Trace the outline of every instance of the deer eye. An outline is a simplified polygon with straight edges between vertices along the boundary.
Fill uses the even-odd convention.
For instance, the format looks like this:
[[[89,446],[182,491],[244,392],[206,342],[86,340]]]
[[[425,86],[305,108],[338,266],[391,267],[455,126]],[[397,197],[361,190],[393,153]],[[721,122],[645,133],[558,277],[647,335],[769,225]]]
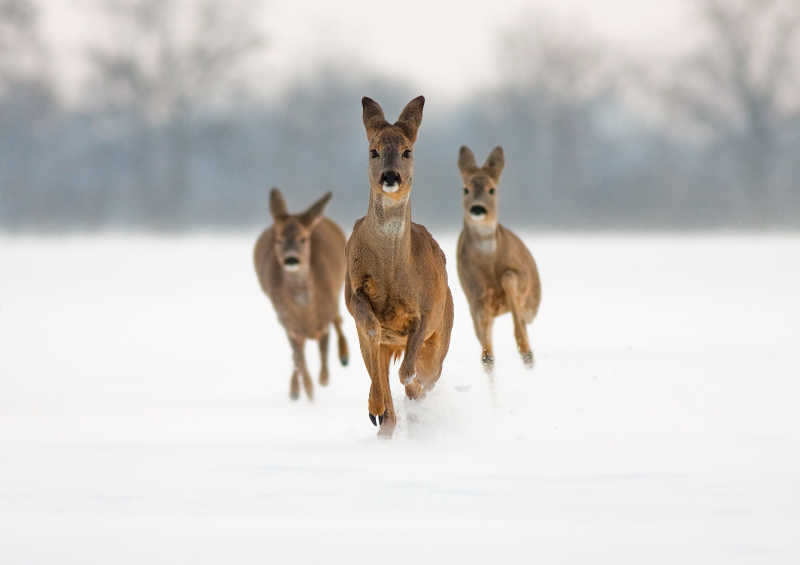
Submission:
[[[371,149],[370,152],[370,157],[374,159],[379,157],[379,154],[377,150],[375,149]]]
[[[304,244],[307,240],[307,238],[305,237],[300,237],[299,239],[299,243]]]
[[[469,192],[468,188],[464,187],[463,190],[463,191],[466,196]]]
[[[411,150],[409,149],[405,149],[407,150],[403,151],[402,156],[403,158],[407,159],[411,157]]]
[[[495,188],[490,188],[489,190],[489,194],[492,195],[496,194],[495,193]]]

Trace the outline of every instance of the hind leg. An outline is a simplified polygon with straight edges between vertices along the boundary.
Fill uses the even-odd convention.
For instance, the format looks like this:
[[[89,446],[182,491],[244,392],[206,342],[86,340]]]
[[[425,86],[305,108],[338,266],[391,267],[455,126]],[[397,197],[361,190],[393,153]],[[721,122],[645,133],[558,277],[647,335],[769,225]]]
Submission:
[[[320,367],[319,382],[321,386],[327,386],[329,381],[328,360],[328,354],[329,332],[325,330],[325,333],[320,336],[318,340],[320,359],[321,364]]]
[[[347,343],[341,327],[342,321],[341,317],[338,314],[334,319],[333,323],[337,335],[338,355],[342,366],[347,366],[349,361],[349,355]]]

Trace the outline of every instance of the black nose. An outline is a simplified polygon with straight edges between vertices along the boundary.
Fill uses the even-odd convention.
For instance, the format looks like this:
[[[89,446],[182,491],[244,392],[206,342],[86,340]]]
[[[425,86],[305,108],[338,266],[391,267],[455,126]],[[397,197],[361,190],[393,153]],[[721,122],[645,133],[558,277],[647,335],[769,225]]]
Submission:
[[[488,214],[486,208],[480,205],[473,205],[470,209],[470,214],[474,216],[480,216]]]
[[[398,184],[402,181],[399,173],[395,171],[386,171],[382,173],[380,181],[381,184],[392,185]]]
[[[284,259],[284,264],[288,266],[295,266],[299,264],[300,262],[298,258],[296,257],[291,256]]]

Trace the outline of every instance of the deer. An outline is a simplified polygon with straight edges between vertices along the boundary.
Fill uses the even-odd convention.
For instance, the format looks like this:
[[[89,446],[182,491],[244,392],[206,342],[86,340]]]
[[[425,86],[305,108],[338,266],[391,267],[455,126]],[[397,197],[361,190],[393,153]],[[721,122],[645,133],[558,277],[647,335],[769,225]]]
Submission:
[[[328,356],[329,328],[333,323],[338,339],[338,357],[343,366],[348,365],[348,345],[342,330],[342,319],[338,310],[345,274],[344,248],[346,238],[338,225],[322,214],[332,194],[328,192],[300,214],[289,214],[282,192],[277,187],[270,190],[270,209],[274,223],[258,237],[254,251],[254,262],[258,280],[263,291],[270,299],[280,322],[286,331],[291,348],[293,366],[290,382],[290,399],[297,400],[300,395],[300,378],[308,399],[313,400],[313,385],[306,363],[304,349],[306,339],[317,340],[321,362],[319,384],[326,387],[329,381]]]
[[[345,303],[356,324],[361,353],[371,381],[368,400],[369,419],[378,429],[378,436],[391,437],[397,424],[389,380],[389,363],[404,354],[399,370],[399,378],[409,399],[421,399],[433,388],[441,375],[443,362],[449,347],[454,312],[452,295],[448,286],[445,254],[425,227],[411,221],[411,197],[414,169],[414,147],[421,122],[425,98],[420,96],[408,102],[395,123],[388,122],[380,105],[369,97],[362,98],[363,119],[368,145],[369,200],[366,215],[356,221],[346,247]]]
[[[536,263],[528,248],[513,232],[498,222],[499,184],[505,161],[503,149],[499,146],[494,148],[482,166],[477,165],[473,152],[465,145],[459,151],[458,166],[463,182],[463,226],[457,245],[457,269],[460,282],[468,302],[476,336],[482,348],[481,363],[490,376],[494,368],[494,356],[492,344],[492,329],[494,318],[510,311],[513,318],[515,340],[524,365],[529,369],[533,367],[534,359],[530,345],[526,325],[532,322],[538,311],[541,299],[541,284]]]

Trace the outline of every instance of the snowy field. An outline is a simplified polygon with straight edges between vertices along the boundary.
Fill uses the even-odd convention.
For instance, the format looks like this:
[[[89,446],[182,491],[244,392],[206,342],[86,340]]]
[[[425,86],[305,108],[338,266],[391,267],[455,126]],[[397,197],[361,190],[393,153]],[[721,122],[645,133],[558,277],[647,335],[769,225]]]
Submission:
[[[393,441],[378,440],[367,414],[368,378],[359,355],[352,318],[345,316],[352,363],[343,369],[331,354],[331,386],[318,390],[315,402],[289,402],[290,352],[267,299],[261,295],[250,262],[255,233],[237,236],[0,238],[0,564],[361,563],[548,563],[671,564],[800,564],[800,236],[699,236],[527,235],[543,279],[543,306],[530,331],[538,364],[527,372],[515,351],[510,317],[501,318],[495,326],[496,379],[493,388],[479,366],[479,349],[455,271],[455,236],[438,236],[448,257],[456,314],[452,344],[438,388],[420,404],[404,400],[394,366],[391,378],[400,421]],[[319,364],[315,345],[306,351],[314,375]]]

